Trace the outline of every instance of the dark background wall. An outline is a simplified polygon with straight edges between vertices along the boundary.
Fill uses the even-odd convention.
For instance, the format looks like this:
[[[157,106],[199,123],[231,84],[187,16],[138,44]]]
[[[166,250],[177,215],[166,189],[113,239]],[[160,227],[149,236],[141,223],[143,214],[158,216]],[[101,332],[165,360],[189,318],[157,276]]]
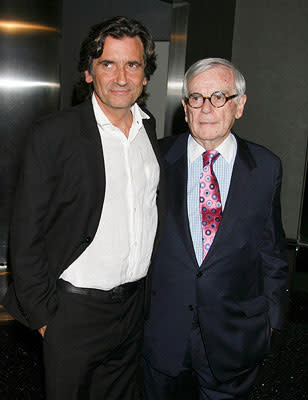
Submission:
[[[244,0],[237,0],[236,7],[233,41],[232,59],[243,72],[247,80],[247,90],[248,98],[245,114],[236,127],[236,131],[244,137],[262,144],[270,148],[282,158],[284,173],[282,192],[282,201],[283,219],[287,237],[296,240],[300,234],[299,229],[301,200],[304,186],[305,161],[307,149],[308,125],[308,77],[307,73],[308,57],[308,36],[307,32],[308,20],[308,3],[303,0],[286,1],[282,0],[271,1],[261,0],[257,2]]]
[[[23,153],[24,145],[31,122],[42,115],[58,110],[60,89],[59,74],[59,50],[61,23],[61,14],[60,0],[45,1],[42,8],[42,0],[1,0],[0,5],[0,142],[0,304],[7,287],[9,275],[7,270],[8,258],[9,225],[16,184],[20,163]],[[24,23],[23,27],[13,22]],[[6,23],[9,23],[11,28],[7,29]],[[1,319],[1,305],[0,307],[0,321]]]
[[[219,1],[199,0],[189,0],[190,6],[188,27],[187,36],[186,69],[198,60],[207,57],[221,57],[231,60],[232,54],[232,47],[234,19],[236,0],[223,0]]]
[[[0,101],[0,265],[6,265],[9,221],[17,174],[25,138],[31,121],[46,113],[57,110],[60,90],[59,77],[59,50],[61,15],[61,10],[59,6],[59,1],[45,1],[44,7],[40,7],[41,0],[1,0],[0,5]],[[20,21],[26,24],[26,28],[5,29],[4,22]],[[47,85],[47,81],[56,84],[53,88]],[[39,86],[37,82],[43,83]],[[32,28],[31,24],[37,28]]]

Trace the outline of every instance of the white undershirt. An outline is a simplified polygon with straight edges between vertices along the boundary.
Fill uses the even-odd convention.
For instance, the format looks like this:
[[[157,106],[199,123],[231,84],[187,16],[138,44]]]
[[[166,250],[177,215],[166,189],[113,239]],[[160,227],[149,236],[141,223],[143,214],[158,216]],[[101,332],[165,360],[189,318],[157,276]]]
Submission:
[[[121,130],[111,124],[99,106],[93,94],[92,101],[94,112],[102,142],[106,175],[106,189],[102,213],[96,234],[92,242],[84,252],[62,273],[61,278],[70,282],[75,286],[108,290],[118,285],[140,279],[146,275],[149,265],[158,221],[156,202],[156,196],[159,179],[159,165],[142,122],[144,118],[149,118],[135,103],[132,107],[133,122],[127,139]]]

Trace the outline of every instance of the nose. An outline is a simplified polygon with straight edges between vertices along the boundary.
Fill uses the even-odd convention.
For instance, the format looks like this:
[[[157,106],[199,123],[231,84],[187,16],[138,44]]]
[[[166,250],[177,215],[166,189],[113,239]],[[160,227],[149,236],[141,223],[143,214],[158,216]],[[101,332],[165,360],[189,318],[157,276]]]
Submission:
[[[127,78],[126,73],[125,66],[120,66],[118,70],[118,73],[116,77],[116,83],[121,86],[125,86],[127,83]]]
[[[206,98],[204,102],[202,108],[201,106],[201,111],[204,113],[209,113],[213,111],[214,106],[211,104],[210,99]]]

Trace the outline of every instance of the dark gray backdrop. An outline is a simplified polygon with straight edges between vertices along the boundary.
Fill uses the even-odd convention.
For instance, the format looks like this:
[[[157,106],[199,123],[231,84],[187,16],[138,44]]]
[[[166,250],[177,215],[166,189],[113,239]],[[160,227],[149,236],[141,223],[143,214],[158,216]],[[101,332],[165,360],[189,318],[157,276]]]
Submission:
[[[288,239],[296,239],[300,236],[298,230],[300,218],[301,201],[304,184],[305,161],[307,149],[308,123],[308,76],[307,72],[308,58],[308,3],[304,0],[294,0],[290,1],[278,0],[273,1],[261,0],[256,2],[252,0],[237,0],[236,7],[233,41],[232,59],[244,73],[247,80],[247,88],[248,100],[245,114],[236,127],[236,131],[242,136],[250,140],[255,141],[268,147],[281,157],[283,163],[284,173],[282,192],[282,205],[284,225]]]

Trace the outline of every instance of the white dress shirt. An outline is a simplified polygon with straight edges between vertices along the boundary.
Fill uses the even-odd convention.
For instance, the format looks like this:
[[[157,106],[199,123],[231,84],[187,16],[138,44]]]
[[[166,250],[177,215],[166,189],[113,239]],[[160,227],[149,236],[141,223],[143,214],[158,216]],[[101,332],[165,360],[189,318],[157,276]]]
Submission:
[[[159,178],[159,165],[142,122],[142,119],[150,118],[135,103],[131,108],[133,122],[127,139],[121,130],[112,125],[99,106],[93,94],[92,101],[95,116],[101,137],[104,157],[106,181],[106,189],[101,218],[96,234],[92,242],[84,252],[62,273],[61,278],[79,287],[94,288],[105,290],[109,290],[118,285],[140,279],[146,276],[150,261],[158,220],[156,201],[157,189]]]
[[[197,143],[191,135],[188,137],[187,150],[188,173],[187,190],[187,207],[190,230],[196,256],[199,265],[201,265],[203,252],[202,247],[202,232],[200,211],[199,198],[199,193],[200,175],[203,165],[202,153],[206,150],[201,145]],[[234,135],[230,133],[227,137],[215,150],[219,152],[220,155],[213,165],[213,169],[219,184],[222,206],[222,211],[224,209],[228,194],[233,168],[235,158],[237,150],[237,143]]]

